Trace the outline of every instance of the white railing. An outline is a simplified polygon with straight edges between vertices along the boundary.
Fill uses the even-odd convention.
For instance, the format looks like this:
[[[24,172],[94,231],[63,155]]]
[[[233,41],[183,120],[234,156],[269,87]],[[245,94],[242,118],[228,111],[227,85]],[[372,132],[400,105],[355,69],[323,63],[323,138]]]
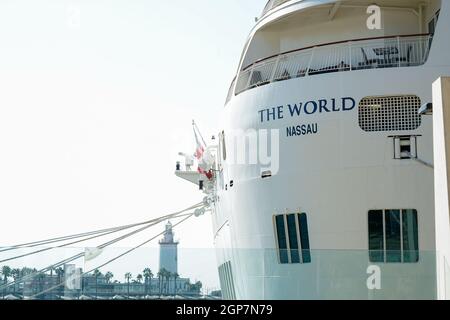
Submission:
[[[233,95],[234,86],[236,81],[236,76],[232,81],[231,86],[230,84],[229,90],[227,95],[225,104],[227,104],[231,99]]]
[[[378,68],[387,68],[417,66],[424,64],[427,60],[432,39],[432,35],[413,35],[409,36],[398,36],[368,39],[361,39],[321,45],[287,52],[258,61],[244,68],[240,73],[237,79],[235,95],[252,88],[279,81],[325,73]]]
[[[280,5],[291,0],[269,0],[265,7],[261,16],[264,16],[267,12]]]

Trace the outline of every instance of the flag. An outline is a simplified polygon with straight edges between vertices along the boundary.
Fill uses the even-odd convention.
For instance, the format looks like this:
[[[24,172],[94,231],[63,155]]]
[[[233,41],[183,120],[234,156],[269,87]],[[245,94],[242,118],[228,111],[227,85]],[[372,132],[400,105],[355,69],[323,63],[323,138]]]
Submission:
[[[84,257],[85,257],[85,261],[90,261],[94,259],[100,255],[103,251],[103,249],[97,248],[85,248],[85,252]]]
[[[198,169],[197,169],[199,173],[204,175],[210,180],[212,179],[213,175],[213,173],[211,167],[211,160],[210,153],[209,155],[207,151],[205,154],[205,151],[206,145],[200,133],[201,141],[200,140],[197,134],[198,129],[198,127],[196,131],[196,126],[194,122],[193,123],[193,127],[196,143],[196,150],[194,154],[194,156],[198,161]]]

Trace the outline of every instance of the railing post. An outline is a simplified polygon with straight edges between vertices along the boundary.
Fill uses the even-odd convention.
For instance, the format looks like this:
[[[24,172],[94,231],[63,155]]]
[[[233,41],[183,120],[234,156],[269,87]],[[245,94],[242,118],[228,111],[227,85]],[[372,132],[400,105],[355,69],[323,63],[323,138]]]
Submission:
[[[402,51],[401,48],[400,37],[397,37],[398,51],[399,52],[398,55],[398,65],[400,69],[401,66]]]
[[[253,64],[250,68],[249,73],[249,77],[246,85],[244,90],[243,91],[247,90],[250,86],[250,85],[252,78],[253,71],[254,67],[254,66]]]
[[[274,78],[277,71],[280,60],[281,59],[281,55],[279,55],[276,59],[271,75],[269,80],[271,84],[274,80]]]
[[[433,35],[429,35],[425,37],[425,40],[420,41],[421,45],[420,51],[421,49],[421,54],[423,54],[422,61],[422,63],[425,63],[428,58],[430,52],[433,39]],[[424,41],[425,43],[425,48],[427,49],[423,50]]]
[[[350,71],[352,71],[352,43],[350,40],[349,45],[349,61]]]
[[[309,74],[312,62],[314,57],[314,52],[315,54],[316,47],[313,47],[311,54],[311,55],[308,65],[307,71],[305,75],[305,76],[309,76]]]

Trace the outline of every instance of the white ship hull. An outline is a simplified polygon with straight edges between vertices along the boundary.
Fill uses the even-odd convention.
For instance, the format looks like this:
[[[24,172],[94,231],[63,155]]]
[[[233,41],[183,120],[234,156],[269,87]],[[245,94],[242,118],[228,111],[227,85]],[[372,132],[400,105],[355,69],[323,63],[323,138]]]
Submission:
[[[239,130],[279,129],[279,171],[267,179],[261,178],[262,165],[237,165],[223,159],[217,181],[217,195],[212,216],[215,234],[215,243],[223,294],[229,299],[435,299],[437,295],[435,227],[434,204],[434,170],[423,163],[433,164],[433,132],[432,117],[423,115],[418,129],[372,132],[364,132],[358,122],[360,101],[367,97],[415,95],[424,103],[432,101],[431,85],[439,76],[450,75],[450,41],[447,33],[450,28],[450,2],[444,1],[441,9],[438,30],[435,35],[428,59],[423,65],[398,68],[383,68],[321,74],[270,83],[233,95],[223,110],[221,131],[225,133],[225,142],[229,144],[226,134]],[[418,214],[419,260],[415,263],[376,263],[369,260],[368,211],[384,209],[416,209]],[[287,213],[307,213],[308,223],[310,263],[280,263],[280,256],[273,216]],[[416,136],[418,161],[414,159],[400,160],[395,158],[393,136]],[[289,105],[327,100],[329,110],[317,110],[291,116]],[[268,121],[260,111],[283,106],[284,114]],[[380,282],[373,289],[370,284],[373,269],[381,271]],[[347,111],[342,104],[342,98],[352,98],[357,105]],[[269,16],[253,32],[273,18]],[[294,5],[283,10],[299,10]],[[287,14],[281,10],[271,16]],[[337,104],[332,107],[333,98]]]

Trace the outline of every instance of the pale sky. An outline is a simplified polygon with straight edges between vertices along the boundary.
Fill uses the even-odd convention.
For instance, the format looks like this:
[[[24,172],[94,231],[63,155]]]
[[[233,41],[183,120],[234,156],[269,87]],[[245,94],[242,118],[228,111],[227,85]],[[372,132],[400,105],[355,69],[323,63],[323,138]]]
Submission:
[[[178,151],[193,152],[194,144],[191,122],[195,118],[205,138],[217,133],[218,118],[248,33],[265,5],[265,0],[199,0],[195,1],[119,0],[0,0],[0,246],[142,221],[181,209],[200,201],[203,197],[194,186],[175,177],[174,170]],[[175,231],[181,248],[212,248],[212,223],[209,215],[190,221]],[[132,246],[159,232],[157,227],[132,240],[119,243],[120,247]],[[194,249],[198,252],[207,252],[214,259],[213,250]]]

